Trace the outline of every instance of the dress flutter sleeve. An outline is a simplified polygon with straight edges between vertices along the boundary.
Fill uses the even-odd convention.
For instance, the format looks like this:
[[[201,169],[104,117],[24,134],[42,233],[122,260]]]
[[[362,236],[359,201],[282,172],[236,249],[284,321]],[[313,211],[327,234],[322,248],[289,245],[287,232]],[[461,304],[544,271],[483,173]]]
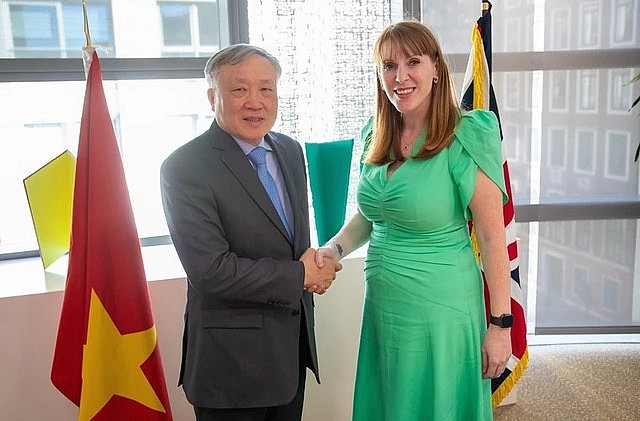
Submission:
[[[449,166],[452,177],[458,188],[464,211],[464,215],[467,220],[473,219],[469,205],[474,192],[477,176],[477,169],[480,168],[501,190],[504,204],[508,199],[504,178],[500,134],[498,122],[493,112],[482,110],[472,110],[463,115],[454,135],[452,142],[448,149],[449,157]]]

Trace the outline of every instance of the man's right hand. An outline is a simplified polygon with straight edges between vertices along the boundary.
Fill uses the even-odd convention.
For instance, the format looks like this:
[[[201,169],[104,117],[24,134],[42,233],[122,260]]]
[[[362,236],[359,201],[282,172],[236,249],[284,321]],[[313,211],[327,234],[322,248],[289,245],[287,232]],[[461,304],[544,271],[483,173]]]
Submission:
[[[325,258],[322,267],[318,267],[316,263],[316,251],[312,248],[308,248],[299,259],[304,265],[305,270],[304,289],[310,292],[314,292],[322,295],[330,286],[336,276],[336,272],[342,269],[342,265],[338,262]]]

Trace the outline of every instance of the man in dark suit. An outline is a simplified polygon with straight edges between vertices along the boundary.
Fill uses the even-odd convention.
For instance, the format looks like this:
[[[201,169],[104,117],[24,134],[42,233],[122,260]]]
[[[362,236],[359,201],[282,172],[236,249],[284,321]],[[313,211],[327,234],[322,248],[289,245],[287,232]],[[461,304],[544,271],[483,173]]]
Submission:
[[[161,187],[164,210],[173,242],[188,278],[182,365],[179,381],[199,420],[300,420],[302,411],[306,367],[310,368],[318,379],[312,295],[309,291],[324,292],[330,285],[341,265],[330,260],[319,269],[314,262],[315,250],[310,248],[306,171],[301,146],[290,137],[270,131],[276,119],[278,106],[277,83],[281,70],[277,59],[259,47],[243,44],[226,47],[208,60],[204,73],[210,87],[206,92],[216,117],[209,130],[176,150],[164,162],[161,169]],[[256,155],[264,155],[263,161],[256,160]]]

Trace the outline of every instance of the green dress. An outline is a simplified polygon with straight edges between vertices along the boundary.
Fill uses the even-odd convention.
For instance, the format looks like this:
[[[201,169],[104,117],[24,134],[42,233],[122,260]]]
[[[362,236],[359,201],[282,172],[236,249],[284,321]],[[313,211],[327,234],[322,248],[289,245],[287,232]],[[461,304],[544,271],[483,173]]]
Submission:
[[[373,224],[365,265],[366,286],[354,397],[353,419],[358,421],[453,420],[492,420],[490,381],[481,378],[481,344],[486,330],[482,278],[471,246],[467,222],[471,217],[469,205],[474,189],[478,166],[501,188],[505,200],[500,138],[497,121],[493,113],[477,110],[463,115],[450,146],[432,158],[424,160],[409,159],[388,178],[387,165],[363,164],[357,195],[359,210]],[[425,138],[424,132],[414,146],[413,154],[417,153]]]

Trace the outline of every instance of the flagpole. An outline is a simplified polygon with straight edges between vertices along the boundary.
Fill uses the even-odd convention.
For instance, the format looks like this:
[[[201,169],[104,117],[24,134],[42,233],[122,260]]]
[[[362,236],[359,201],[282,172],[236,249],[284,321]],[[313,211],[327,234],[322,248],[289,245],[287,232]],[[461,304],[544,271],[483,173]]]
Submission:
[[[86,0],[82,0],[83,15],[84,27],[84,32],[86,40],[86,47],[91,47],[92,45],[91,41],[90,30],[88,22],[88,17],[86,5]]]
[[[86,43],[85,47],[82,48],[83,63],[85,74],[87,78],[95,50],[94,46],[92,44],[91,40],[87,9],[86,4],[86,0],[82,0],[83,18],[83,24]]]

